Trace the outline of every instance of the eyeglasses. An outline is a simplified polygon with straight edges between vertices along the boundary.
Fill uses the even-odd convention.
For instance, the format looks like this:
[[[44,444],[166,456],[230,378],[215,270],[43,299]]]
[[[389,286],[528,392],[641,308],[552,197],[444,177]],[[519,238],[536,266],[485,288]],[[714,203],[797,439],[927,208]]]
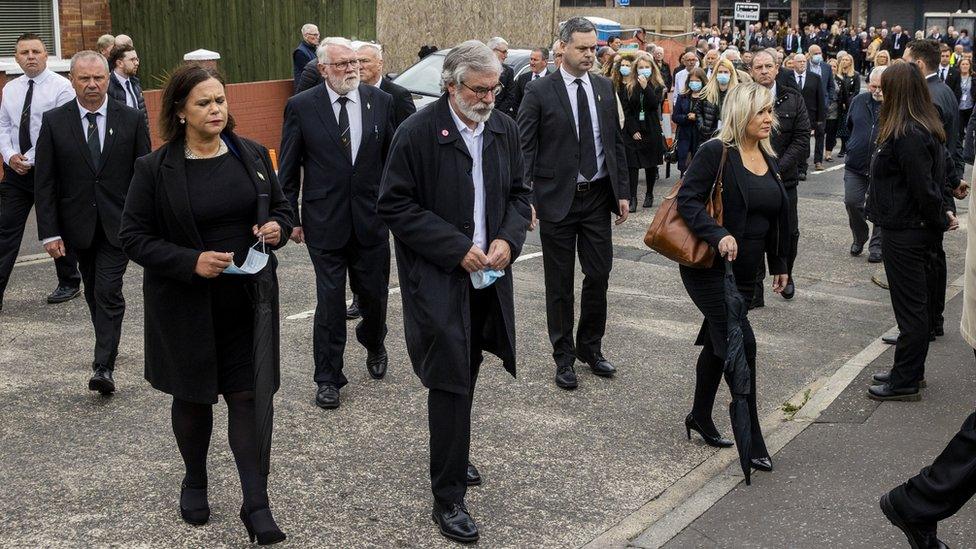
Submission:
[[[345,70],[350,67],[359,67],[362,62],[360,59],[354,59],[352,60],[334,63],[324,63],[322,65],[333,66],[340,70]]]
[[[504,89],[504,86],[500,83],[492,88],[473,88],[462,82],[462,85],[470,90],[475,93],[477,98],[481,101],[483,99],[490,93],[496,96]]]

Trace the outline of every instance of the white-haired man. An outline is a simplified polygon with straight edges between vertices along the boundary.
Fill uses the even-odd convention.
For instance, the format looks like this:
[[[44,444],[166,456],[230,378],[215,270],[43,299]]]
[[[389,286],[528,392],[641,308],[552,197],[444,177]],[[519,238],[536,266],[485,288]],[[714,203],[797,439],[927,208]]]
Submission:
[[[316,49],[318,45],[320,36],[318,28],[315,24],[305,23],[301,29],[302,39],[293,52],[293,74],[295,89],[297,94],[300,77],[306,64],[316,59]]]
[[[360,76],[363,83],[377,87],[392,96],[393,102],[394,130],[409,116],[417,111],[410,91],[403,87],[396,84],[390,79],[383,75],[384,62],[383,62],[382,47],[378,44],[370,42],[354,42],[353,44],[358,54],[360,63]]]
[[[521,145],[515,122],[505,116],[492,116],[501,70],[500,62],[485,44],[472,40],[455,47],[445,58],[442,76],[443,95],[437,102],[407,119],[395,134],[378,201],[378,211],[395,237],[407,349],[415,371],[429,391],[430,471],[434,503],[432,516],[442,535],[458,542],[475,542],[480,535],[464,501],[467,487],[482,482],[477,471],[469,462],[472,395],[485,350],[499,357],[510,374],[515,375],[515,324],[513,280],[510,266],[520,253],[531,214],[529,199],[532,191],[523,177]]]
[[[389,238],[387,227],[377,218],[375,207],[379,184],[392,135],[392,100],[389,94],[360,82],[359,55],[345,38],[326,38],[318,48],[317,56],[325,84],[294,96],[287,102],[282,133],[280,181],[285,194],[300,219],[291,236],[296,243],[306,243],[315,272],[317,303],[313,328],[314,380],[317,384],[316,403],[325,410],[339,407],[339,389],[348,382],[342,371],[346,334],[345,286],[348,271],[352,290],[358,297],[363,320],[356,327],[357,340],[367,349],[366,369],[375,380],[385,376],[388,360],[385,346],[387,301],[390,263]]]
[[[509,46],[508,42],[503,37],[493,37],[488,41],[487,45],[495,54],[502,66],[500,81],[503,87],[501,91],[495,98],[495,110],[502,112],[514,119],[517,114],[517,107],[514,101],[514,71],[511,66],[506,64]]]

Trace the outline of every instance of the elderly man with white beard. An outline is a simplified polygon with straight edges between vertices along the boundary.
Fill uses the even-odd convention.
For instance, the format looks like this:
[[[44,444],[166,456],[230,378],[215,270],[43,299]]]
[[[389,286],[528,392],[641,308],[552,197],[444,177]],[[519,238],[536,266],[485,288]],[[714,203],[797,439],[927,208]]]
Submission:
[[[376,214],[376,198],[385,161],[393,134],[392,97],[378,88],[360,82],[360,59],[350,42],[343,38],[325,38],[317,49],[318,66],[325,82],[294,96],[287,102],[282,137],[279,179],[294,212],[301,212],[291,236],[296,243],[306,243],[315,272],[317,301],[313,328],[314,380],[317,384],[316,403],[323,409],[334,409],[340,405],[339,390],[348,382],[343,373],[343,356],[346,339],[346,275],[348,270],[352,291],[358,296],[362,319],[356,327],[356,338],[367,350],[366,369],[373,379],[382,379],[386,373],[388,360],[385,344],[390,258],[388,230]]]
[[[467,487],[482,483],[479,473],[469,461],[473,391],[485,350],[497,356],[514,377],[516,363],[514,305],[511,265],[520,254],[531,215],[529,200],[532,191],[523,177],[523,162],[517,126],[511,118],[493,112],[501,71],[500,62],[486,45],[474,39],[453,48],[444,61],[441,98],[402,122],[395,136],[381,186],[377,210],[394,235],[407,349],[415,371],[429,391],[428,408],[431,486],[434,498],[432,517],[442,535],[458,542],[475,542],[480,535],[464,501]]]

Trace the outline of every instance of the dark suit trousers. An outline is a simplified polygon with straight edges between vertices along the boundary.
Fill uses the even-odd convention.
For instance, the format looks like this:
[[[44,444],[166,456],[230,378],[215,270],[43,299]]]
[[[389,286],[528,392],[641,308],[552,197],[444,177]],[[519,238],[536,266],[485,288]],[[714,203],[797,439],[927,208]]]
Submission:
[[[869,177],[852,171],[844,169],[844,182],[845,188],[844,201],[854,242],[861,244],[869,242],[869,252],[881,252],[882,229],[875,224],[869,233],[869,226],[866,218],[865,203],[869,185]]]
[[[553,347],[553,356],[557,365],[572,365],[577,354],[587,361],[602,353],[601,346],[606,327],[608,282],[612,264],[612,230],[610,215],[613,198],[608,179],[585,192],[577,192],[569,212],[564,219],[558,222],[541,221],[540,226],[543,257],[548,334]],[[580,301],[580,317],[574,346],[573,332],[575,302],[574,291],[575,258],[577,245],[579,258],[584,276]]]
[[[5,164],[3,180],[0,184],[0,302],[1,302],[20,248],[26,224],[30,211],[34,204],[33,179],[33,169],[25,176],[20,176]],[[79,287],[81,283],[81,276],[78,270],[78,261],[74,253],[69,250],[66,256],[55,260],[58,282],[58,286]]]
[[[897,341],[890,382],[893,388],[917,387],[918,383],[923,377],[934,313],[930,305],[935,297],[933,275],[929,267],[934,247],[941,244],[942,232],[925,229],[912,229],[902,230],[886,229],[882,241],[883,261],[888,280],[892,305],[900,333]],[[921,293],[920,288],[927,288]]]
[[[489,312],[494,309],[491,305],[491,300],[497,299],[494,287],[490,286],[482,290],[469,289],[469,304],[471,325],[470,390],[466,395],[440,390],[430,389],[428,397],[428,417],[430,440],[430,464],[431,486],[435,500],[442,506],[463,501],[466,491],[466,469],[469,462],[471,421],[471,413],[475,386],[483,358],[483,342],[481,338]]]
[[[123,292],[123,277],[127,267],[128,259],[123,250],[110,243],[105,235],[100,222],[96,222],[95,233],[90,248],[74,250],[78,257],[81,273],[84,283],[84,295],[88,305],[95,333],[95,340],[94,362],[107,366],[110,370],[114,370],[120,340],[125,307]]]
[[[334,250],[323,250],[309,246],[308,249],[315,272],[317,301],[313,329],[313,351],[315,367],[314,379],[315,383],[329,383],[341,387],[348,383],[343,373],[343,357],[346,340],[346,304],[345,295],[347,270],[349,275],[351,290],[357,296],[362,318],[356,328],[357,341],[369,350],[376,350],[383,345],[387,331],[386,319],[389,288],[390,262],[390,248],[387,242],[372,246],[361,246],[352,234],[345,246]]]
[[[932,247],[926,266],[930,300],[929,304],[930,320],[930,329],[935,330],[939,328],[944,328],[944,314],[947,279],[947,269],[946,256],[943,244],[944,233],[939,233],[938,240]]]

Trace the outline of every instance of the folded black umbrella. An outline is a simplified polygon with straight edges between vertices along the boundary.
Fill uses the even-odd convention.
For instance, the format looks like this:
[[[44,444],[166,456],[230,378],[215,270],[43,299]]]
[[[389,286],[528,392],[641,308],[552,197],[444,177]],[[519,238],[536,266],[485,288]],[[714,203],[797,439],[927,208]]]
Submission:
[[[725,261],[725,270],[724,289],[727,313],[726,325],[727,331],[726,354],[724,366],[724,376],[732,394],[732,399],[729,409],[732,427],[741,466],[747,486],[751,484],[751,474],[750,451],[752,439],[751,425],[752,423],[747,398],[751,390],[751,374],[746,358],[741,324],[747,313],[747,305],[736,284],[731,262]]]
[[[279,343],[279,310],[277,284],[275,269],[277,262],[272,254],[266,267],[252,277],[251,296],[254,309],[253,352],[255,403],[255,414],[259,455],[259,471],[266,476],[270,470],[270,452],[273,427],[273,397],[279,385],[280,348]],[[259,219],[268,219],[268,195],[260,195],[258,201]]]

